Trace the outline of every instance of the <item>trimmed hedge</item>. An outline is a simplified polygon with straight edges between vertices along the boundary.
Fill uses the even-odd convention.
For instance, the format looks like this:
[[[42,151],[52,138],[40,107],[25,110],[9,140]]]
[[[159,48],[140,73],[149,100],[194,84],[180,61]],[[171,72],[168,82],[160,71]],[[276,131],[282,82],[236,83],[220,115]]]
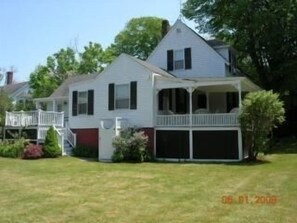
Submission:
[[[94,158],[98,158],[98,149],[89,147],[81,146],[75,146],[77,147],[73,148],[72,153],[73,151],[73,156],[80,157]]]

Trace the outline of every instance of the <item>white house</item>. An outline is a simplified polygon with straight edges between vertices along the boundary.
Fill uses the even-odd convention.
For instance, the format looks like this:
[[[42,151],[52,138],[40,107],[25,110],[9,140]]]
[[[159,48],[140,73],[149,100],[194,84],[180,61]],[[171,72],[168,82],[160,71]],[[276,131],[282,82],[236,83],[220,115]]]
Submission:
[[[29,99],[30,99],[30,87],[28,82],[24,82],[14,83],[13,78],[13,72],[10,71],[6,73],[6,78],[5,85],[1,86],[0,87],[0,91],[3,91],[8,94],[13,103],[14,104],[15,104],[20,101],[26,102],[25,101]]]
[[[149,137],[149,149],[158,159],[218,161],[238,161],[243,159],[244,155],[241,132],[238,121],[238,113],[243,95],[247,92],[259,90],[258,86],[237,72],[234,56],[235,52],[231,47],[218,40],[207,41],[188,27],[178,19],[145,62],[123,53],[99,75],[91,79],[70,83],[68,89],[69,131],[76,133],[76,144],[99,148],[99,159],[110,159],[113,151],[111,144],[112,138],[120,126],[129,125],[143,130]],[[113,123],[116,117],[119,122]]]
[[[237,118],[242,96],[247,92],[259,90],[257,86],[244,76],[237,75],[233,57],[235,50],[219,41],[206,41],[182,22],[178,20],[159,44],[146,61],[142,61],[123,53],[93,81],[80,82],[70,85],[69,90],[71,92],[69,100],[72,112],[69,117],[70,128],[77,133],[77,140],[86,144],[90,143],[99,145],[99,150],[112,149],[104,143],[102,149],[99,142],[105,140],[103,136],[105,130],[99,127],[100,120],[111,120],[117,117],[121,117],[132,126],[143,129],[150,139],[150,149],[156,158],[192,160],[218,160],[231,161],[243,159],[242,139],[241,132]]]

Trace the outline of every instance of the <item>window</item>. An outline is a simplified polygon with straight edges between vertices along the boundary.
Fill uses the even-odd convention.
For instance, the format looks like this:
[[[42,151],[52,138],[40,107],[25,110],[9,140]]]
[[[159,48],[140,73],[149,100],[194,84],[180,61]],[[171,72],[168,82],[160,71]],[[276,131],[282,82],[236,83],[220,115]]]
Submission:
[[[179,70],[186,69],[184,70],[191,69],[192,67],[192,63],[191,48],[184,48],[186,49],[174,50],[168,50],[167,53],[167,69],[168,71]]]
[[[85,91],[83,92],[78,92],[78,114],[87,114],[87,101],[88,103],[87,92]]]
[[[129,85],[130,84],[122,84],[120,85],[116,85],[115,88],[115,108],[118,109],[129,109],[130,96]]]
[[[58,112],[62,112],[62,107],[64,106],[60,103],[58,104],[57,105],[57,110]]]
[[[110,83],[108,87],[108,110],[111,111],[117,109],[127,109],[136,110],[137,108],[137,81],[133,81],[127,84],[121,84],[117,85],[113,83]]]
[[[94,90],[89,90],[87,91],[80,91],[82,92],[74,91],[72,93],[72,114],[73,116],[82,115],[93,115],[94,113]]]
[[[183,69],[184,67],[184,50],[175,50],[174,53],[174,69],[176,70]]]

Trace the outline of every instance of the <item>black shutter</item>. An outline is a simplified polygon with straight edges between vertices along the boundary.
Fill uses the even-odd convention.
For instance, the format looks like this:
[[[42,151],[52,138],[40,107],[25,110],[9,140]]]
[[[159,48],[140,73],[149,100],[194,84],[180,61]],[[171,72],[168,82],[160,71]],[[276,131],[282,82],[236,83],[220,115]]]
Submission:
[[[172,71],[173,69],[173,50],[168,50],[167,53],[167,69],[168,71]]]
[[[137,109],[137,82],[135,81],[133,82],[131,82],[130,85],[130,109],[134,109],[133,110]]]
[[[114,91],[115,85],[113,84],[109,84],[108,93],[108,110],[114,110]]]
[[[192,66],[191,53],[191,48],[185,48],[184,52],[185,60],[185,69],[190,69],[192,68],[191,64]]]
[[[78,108],[77,101],[77,97],[78,93],[77,91],[73,91],[72,94],[72,116],[77,116],[77,106]]]
[[[94,90],[88,90],[88,115],[93,115],[94,113]]]

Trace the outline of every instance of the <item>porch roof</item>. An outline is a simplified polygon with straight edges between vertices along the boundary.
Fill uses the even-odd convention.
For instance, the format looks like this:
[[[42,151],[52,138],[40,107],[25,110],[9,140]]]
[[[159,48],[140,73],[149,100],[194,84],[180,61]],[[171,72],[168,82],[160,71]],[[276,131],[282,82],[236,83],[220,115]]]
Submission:
[[[62,101],[66,101],[68,100],[68,96],[61,96],[59,97],[53,97],[37,98],[33,99],[34,102],[47,102],[60,100]]]
[[[204,77],[200,77],[198,78],[185,79],[177,78],[157,79],[156,83],[155,88],[159,90],[165,89],[176,88],[194,88],[194,89],[198,88],[204,91],[211,92],[233,92],[238,91],[238,85],[241,84],[241,91],[245,91],[247,92],[261,90],[261,88],[246,77],[210,77],[212,78]]]
[[[88,80],[94,79],[99,75],[96,73],[92,74],[84,75],[74,75],[67,78],[49,97],[42,98],[38,98],[34,99],[34,101],[39,102],[45,102],[57,100],[68,100],[69,90],[69,85],[80,82]]]

